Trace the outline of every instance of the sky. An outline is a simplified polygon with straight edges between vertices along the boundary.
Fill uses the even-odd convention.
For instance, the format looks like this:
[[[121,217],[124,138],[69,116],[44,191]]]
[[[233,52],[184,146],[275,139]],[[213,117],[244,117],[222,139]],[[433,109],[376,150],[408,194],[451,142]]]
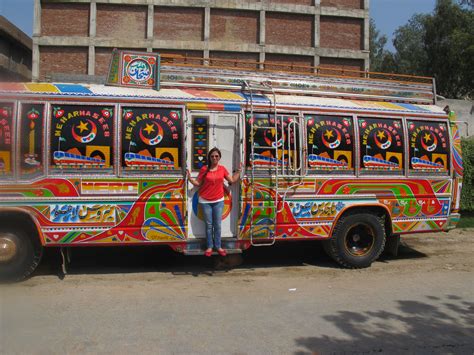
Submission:
[[[388,38],[387,49],[394,51],[392,40],[394,31],[399,27],[406,24],[413,15],[417,13],[429,13],[433,12],[435,6],[436,0],[370,0],[370,15],[375,21],[377,29]]]
[[[406,24],[413,14],[418,13],[429,13],[433,11],[436,0],[370,0],[370,16],[376,21],[376,26],[382,34],[385,34],[389,40],[387,46],[388,50],[393,50],[392,41],[393,32],[400,26]],[[33,27],[33,0],[0,0],[0,15],[2,15],[28,35],[31,36]]]

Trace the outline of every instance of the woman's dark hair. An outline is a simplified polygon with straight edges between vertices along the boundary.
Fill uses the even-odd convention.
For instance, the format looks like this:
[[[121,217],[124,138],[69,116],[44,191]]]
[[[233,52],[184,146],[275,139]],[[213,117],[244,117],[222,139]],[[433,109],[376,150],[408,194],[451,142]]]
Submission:
[[[220,158],[222,157],[221,151],[216,147],[214,147],[208,152],[207,159],[207,171],[209,171],[211,167],[211,157],[212,153],[217,152]]]

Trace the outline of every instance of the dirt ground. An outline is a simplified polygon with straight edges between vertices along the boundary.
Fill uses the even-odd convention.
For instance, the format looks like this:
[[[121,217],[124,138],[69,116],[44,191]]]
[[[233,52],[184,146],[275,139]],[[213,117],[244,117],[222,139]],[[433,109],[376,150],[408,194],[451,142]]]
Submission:
[[[319,243],[286,243],[268,247],[251,248],[244,255],[242,265],[228,267],[236,260],[199,257],[186,257],[163,248],[87,248],[74,250],[65,278],[57,277],[60,266],[57,252],[50,249],[33,278],[15,285],[1,286],[0,353],[105,353],[124,354],[132,352],[149,353],[205,354],[209,353],[256,354],[266,353],[323,354],[365,354],[370,353],[403,354],[474,354],[474,229],[458,229],[447,233],[435,233],[404,236],[398,257],[383,256],[369,268],[361,270],[348,270],[340,268],[324,254]]]
[[[314,273],[314,267],[319,269],[317,274],[338,275],[353,271],[339,268],[337,264],[325,254],[319,242],[282,242],[269,247],[253,247],[243,253],[242,259],[229,257],[225,258],[215,257],[208,259],[200,256],[190,257],[173,252],[168,247],[90,248],[81,248],[71,249],[71,261],[67,267],[68,274],[66,278],[72,276],[87,280],[92,278],[96,275],[122,273],[122,277],[136,277],[135,273],[169,272],[174,273],[201,273],[221,275],[237,274],[271,268],[272,273],[284,272],[289,267],[299,267],[299,274]],[[366,270],[356,270],[355,272],[381,273],[412,272],[416,270],[428,271],[434,269],[474,271],[474,229],[456,229],[449,232],[402,235],[398,256],[382,255],[379,260]],[[26,284],[35,284],[42,281],[45,276],[61,277],[61,258],[58,250],[46,250],[42,263]]]

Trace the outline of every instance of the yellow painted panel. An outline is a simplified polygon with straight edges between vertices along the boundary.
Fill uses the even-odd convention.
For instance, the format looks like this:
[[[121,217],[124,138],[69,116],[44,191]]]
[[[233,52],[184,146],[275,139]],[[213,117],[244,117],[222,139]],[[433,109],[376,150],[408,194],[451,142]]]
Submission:
[[[222,92],[216,91],[212,93],[219,98],[225,99],[238,100],[242,100],[242,98],[240,95],[230,92]]]
[[[11,171],[11,164],[10,157],[11,159],[10,152],[8,151],[0,151],[0,162],[4,163],[1,165],[0,166],[0,172],[3,173],[10,173]]]
[[[46,83],[28,83],[24,85],[28,88],[27,89],[33,92],[50,92],[57,93],[61,92],[57,89],[57,87],[52,84]]]
[[[191,110],[206,110],[208,108],[207,104],[203,103],[188,103],[187,106],[188,109]]]
[[[386,102],[379,102],[378,104],[383,107],[385,108],[397,110],[407,110],[403,107],[392,103]]]

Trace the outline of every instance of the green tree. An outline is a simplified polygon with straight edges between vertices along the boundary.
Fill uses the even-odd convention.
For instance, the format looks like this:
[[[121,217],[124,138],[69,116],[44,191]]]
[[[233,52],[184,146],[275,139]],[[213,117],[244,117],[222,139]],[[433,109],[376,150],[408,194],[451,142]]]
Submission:
[[[381,65],[383,58],[385,50],[385,46],[387,42],[387,38],[385,35],[381,35],[379,30],[376,27],[375,22],[371,17],[370,22],[369,36],[370,56],[370,71],[380,71]]]
[[[412,17],[407,24],[400,27],[395,31],[394,44],[396,51],[394,55],[395,71],[399,73],[416,75],[433,76],[436,80],[438,94],[452,98],[459,98],[474,97],[474,13],[472,9],[473,0],[467,0],[456,3],[451,0],[437,0],[435,11],[431,14],[417,14]]]
[[[429,70],[429,74],[433,75],[436,79],[438,90],[443,96],[455,98],[460,98],[468,96],[472,97],[474,93],[474,15],[472,10],[462,8],[451,0],[438,0],[436,6],[434,14],[426,18],[424,39],[425,45],[425,50],[428,58],[427,65]]]
[[[474,8],[474,0],[461,0],[459,1],[460,5],[465,6],[472,8]]]
[[[370,71],[375,72],[394,72],[396,69],[393,58],[393,54],[389,51],[384,48],[387,42],[387,38],[385,35],[381,35],[379,30],[376,27],[375,22],[371,17],[370,22],[369,38],[370,44]]]
[[[429,75],[429,68],[427,68],[427,53],[424,44],[424,38],[426,34],[425,26],[427,19],[430,16],[423,14],[415,14],[408,22],[407,24],[398,28],[395,32],[393,43],[396,50],[394,57],[396,64],[396,71],[399,73],[414,75]]]

